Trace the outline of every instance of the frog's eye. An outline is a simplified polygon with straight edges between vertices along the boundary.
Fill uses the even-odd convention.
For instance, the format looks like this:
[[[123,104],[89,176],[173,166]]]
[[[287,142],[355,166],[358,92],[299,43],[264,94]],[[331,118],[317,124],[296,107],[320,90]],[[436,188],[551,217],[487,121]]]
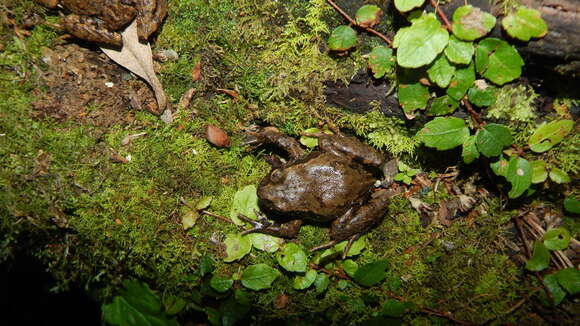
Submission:
[[[281,181],[282,176],[282,172],[280,170],[276,169],[277,170],[272,171],[270,177],[271,181],[273,182],[277,182]]]

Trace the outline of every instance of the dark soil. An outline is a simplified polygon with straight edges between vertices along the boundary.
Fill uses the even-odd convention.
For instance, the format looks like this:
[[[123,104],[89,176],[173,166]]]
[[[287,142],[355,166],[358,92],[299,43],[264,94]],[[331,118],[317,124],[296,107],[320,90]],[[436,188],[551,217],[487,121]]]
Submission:
[[[42,60],[47,64],[46,70],[42,72],[40,83],[44,89],[36,89],[38,100],[32,104],[37,118],[51,118],[59,122],[67,120],[82,121],[99,126],[106,127],[116,124],[131,123],[135,112],[128,109],[140,110],[145,109],[156,113],[156,105],[153,93],[147,85],[113,62],[96,48],[89,48],[73,43],[58,46],[53,49],[46,49]]]

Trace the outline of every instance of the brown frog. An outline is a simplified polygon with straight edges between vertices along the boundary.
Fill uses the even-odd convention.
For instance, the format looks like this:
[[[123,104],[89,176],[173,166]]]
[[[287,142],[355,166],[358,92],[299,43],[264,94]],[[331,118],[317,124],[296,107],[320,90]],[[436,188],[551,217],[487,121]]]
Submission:
[[[136,19],[139,38],[143,41],[147,40],[151,34],[155,32],[167,14],[167,0],[43,0],[35,0],[48,7],[53,8],[59,5],[69,13],[60,19],[62,27],[69,33],[77,37],[88,41],[115,46],[122,46],[122,39],[119,31]]]
[[[290,160],[286,163],[274,162],[272,171],[261,182],[258,188],[259,205],[263,212],[278,222],[271,222],[262,217],[259,221],[243,218],[254,226],[248,230],[243,233],[258,232],[289,238],[296,237],[303,219],[318,222],[331,221],[330,234],[331,241],[313,250],[329,247],[343,240],[350,239],[350,243],[377,223],[381,221],[386,213],[388,200],[392,195],[387,189],[373,190],[374,178],[368,167],[380,168],[384,162],[383,157],[371,147],[362,143],[355,138],[338,134],[313,134],[319,140],[319,150],[307,154],[295,139],[281,133],[275,127],[268,127],[258,132],[250,133],[247,144],[272,144],[281,148],[287,152]]]

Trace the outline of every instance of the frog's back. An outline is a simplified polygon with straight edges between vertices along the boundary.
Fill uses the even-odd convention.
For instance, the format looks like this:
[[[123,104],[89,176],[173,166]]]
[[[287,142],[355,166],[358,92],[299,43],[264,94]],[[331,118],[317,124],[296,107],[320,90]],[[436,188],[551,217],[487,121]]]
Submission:
[[[305,218],[317,221],[326,221],[331,220],[341,215],[352,206],[353,202],[364,196],[372,186],[374,179],[371,174],[358,164],[335,156],[325,152],[313,152],[304,158],[291,163],[279,169],[274,170],[261,183],[258,192],[261,206],[270,215],[292,218]]]

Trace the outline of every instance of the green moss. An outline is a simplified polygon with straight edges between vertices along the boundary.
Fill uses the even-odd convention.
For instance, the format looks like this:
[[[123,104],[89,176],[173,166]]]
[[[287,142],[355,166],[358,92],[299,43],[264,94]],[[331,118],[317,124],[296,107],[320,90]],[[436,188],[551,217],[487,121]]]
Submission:
[[[351,129],[358,135],[366,139],[370,144],[379,149],[387,151],[395,156],[405,155],[414,156],[416,149],[420,143],[414,136],[415,132],[405,127],[404,121],[395,117],[386,117],[379,112],[374,110],[364,114],[359,114],[344,112],[336,113],[341,115],[338,121],[338,125],[344,128]]]
[[[521,85],[513,86],[509,85],[501,88],[496,91],[496,102],[486,110],[485,117],[503,122],[511,127],[514,137],[514,142],[519,145],[523,145],[527,143],[529,136],[533,133],[535,126],[534,121],[536,117],[534,102],[538,96],[531,87]]]

